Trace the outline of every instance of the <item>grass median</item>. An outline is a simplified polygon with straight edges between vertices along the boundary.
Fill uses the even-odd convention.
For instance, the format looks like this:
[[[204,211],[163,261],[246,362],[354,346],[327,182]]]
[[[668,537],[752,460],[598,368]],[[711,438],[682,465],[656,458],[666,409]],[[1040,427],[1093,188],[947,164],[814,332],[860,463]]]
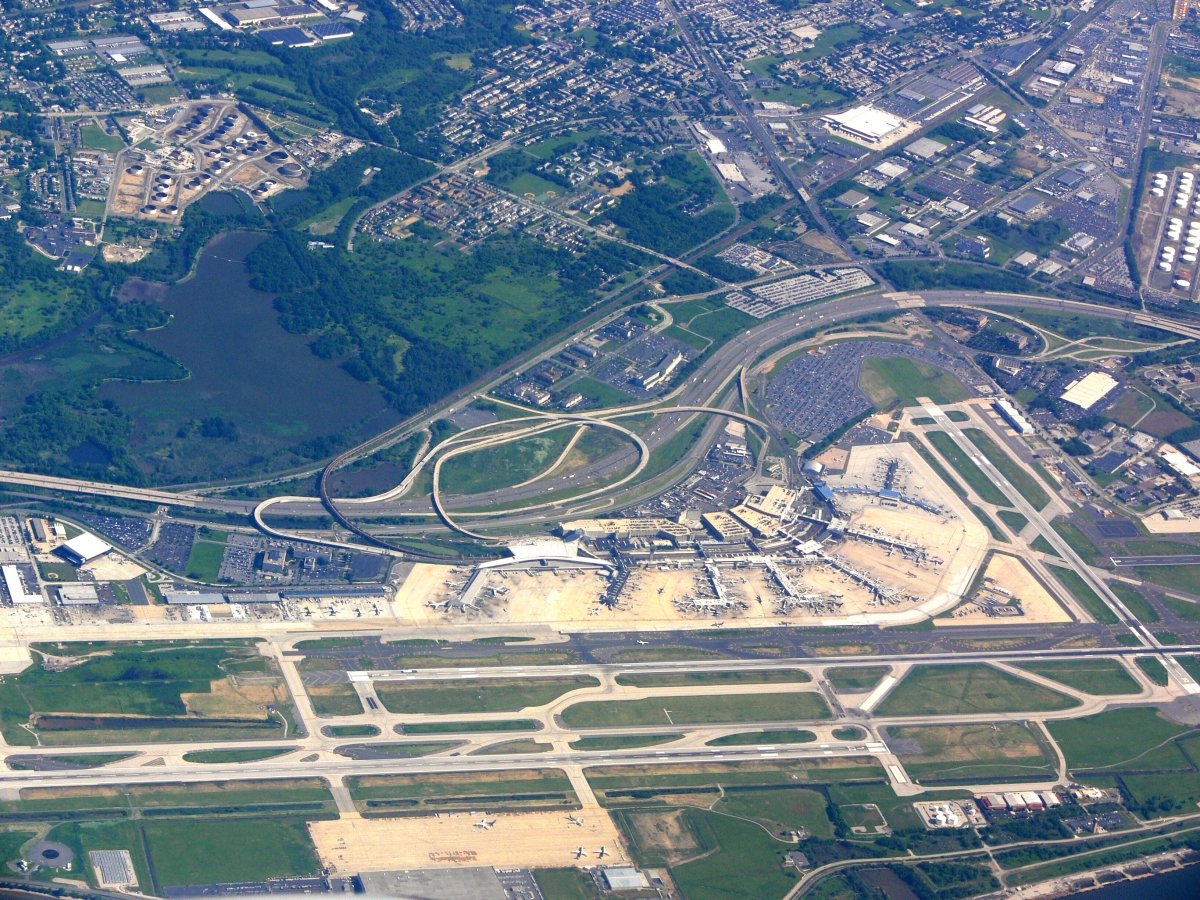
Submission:
[[[1105,659],[1090,660],[1044,661],[1017,664],[1021,669],[1053,680],[1093,696],[1138,694],[1142,689],[1117,660]]]
[[[929,431],[927,437],[934,447],[952,466],[982,500],[993,505],[1007,507],[1012,506],[1005,496],[993,482],[954,440],[948,433],[941,431]]]
[[[600,681],[589,676],[551,678],[497,679],[483,678],[466,680],[396,683],[376,682],[375,694],[389,712],[404,714],[455,714],[517,711],[526,708],[542,706],[571,691],[600,685]]]
[[[821,695],[814,692],[656,697],[635,700],[599,701],[583,702],[567,707],[562,714],[563,721],[570,727],[613,727],[658,725],[711,724],[822,719],[830,717],[830,712]]]
[[[1080,704],[1076,699],[1045,688],[987,665],[959,665],[915,666],[875,711],[878,717],[1014,712],[1030,712],[1068,709]]]
[[[1042,510],[1050,501],[1050,496],[1037,481],[985,433],[977,428],[968,428],[963,431],[968,438],[1016,490],[1037,510]]]

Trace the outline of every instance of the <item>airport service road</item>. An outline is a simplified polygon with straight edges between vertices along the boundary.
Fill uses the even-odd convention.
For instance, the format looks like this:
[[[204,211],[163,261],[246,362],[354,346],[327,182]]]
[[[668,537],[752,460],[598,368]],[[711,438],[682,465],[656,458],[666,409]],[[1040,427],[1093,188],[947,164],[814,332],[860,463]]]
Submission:
[[[1200,554],[1190,554],[1175,556],[1128,556],[1110,557],[1113,565],[1119,567],[1162,566],[1185,565],[1195,565],[1200,564]]]

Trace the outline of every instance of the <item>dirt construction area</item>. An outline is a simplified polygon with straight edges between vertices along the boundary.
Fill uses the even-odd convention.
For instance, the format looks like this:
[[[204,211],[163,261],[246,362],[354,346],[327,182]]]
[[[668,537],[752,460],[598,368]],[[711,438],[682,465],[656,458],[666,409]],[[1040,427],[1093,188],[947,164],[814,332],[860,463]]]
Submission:
[[[986,570],[984,586],[993,585],[1010,592],[1011,596],[1019,600],[1023,615],[1018,618],[1006,618],[986,615],[978,604],[973,603],[956,610],[954,618],[938,620],[934,623],[940,626],[1011,623],[1060,623],[1074,621],[1067,612],[1032,574],[1022,561],[1015,557],[997,553],[989,562]]]
[[[308,826],[322,863],[338,873],[420,868],[490,866],[505,868],[553,868],[594,866],[603,859],[604,864],[620,865],[628,860],[620,835],[606,812],[598,807],[586,807],[574,816],[583,820],[583,825],[574,825],[563,812],[502,813],[489,816],[481,812],[404,818],[364,819],[353,815],[336,820],[311,822]],[[476,827],[481,822],[493,823],[488,828]]]

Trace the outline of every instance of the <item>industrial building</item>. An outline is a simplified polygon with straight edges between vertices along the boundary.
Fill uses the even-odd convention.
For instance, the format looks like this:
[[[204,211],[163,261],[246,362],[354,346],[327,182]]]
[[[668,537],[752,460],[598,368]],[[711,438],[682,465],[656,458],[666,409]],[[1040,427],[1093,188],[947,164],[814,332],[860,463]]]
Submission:
[[[993,409],[1019,434],[1024,435],[1034,432],[1032,424],[1007,400],[1001,399],[993,402]]]
[[[59,548],[59,552],[73,565],[80,566],[112,550],[111,545],[90,534],[85,532],[68,541]]]
[[[55,585],[59,605],[70,606],[98,605],[100,601],[97,589],[94,584],[80,583],[71,583]]]
[[[1092,407],[1118,386],[1118,382],[1108,374],[1100,372],[1092,372],[1070,383],[1060,397],[1063,401],[1071,403],[1085,410]]]
[[[30,594],[26,591],[25,583],[17,566],[13,565],[2,565],[0,571],[8,596],[13,605],[19,605],[44,602],[41,593]]]
[[[829,130],[869,144],[878,144],[902,129],[908,124],[905,120],[892,114],[868,105],[853,108],[842,113],[825,116],[824,120]]]

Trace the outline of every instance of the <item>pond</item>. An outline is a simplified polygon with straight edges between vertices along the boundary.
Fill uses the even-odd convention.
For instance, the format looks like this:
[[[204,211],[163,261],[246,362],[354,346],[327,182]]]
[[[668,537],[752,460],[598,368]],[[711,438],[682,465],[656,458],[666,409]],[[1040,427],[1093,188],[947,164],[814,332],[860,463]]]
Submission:
[[[332,361],[319,359],[310,350],[308,337],[288,333],[279,325],[272,295],[252,289],[244,260],[264,238],[262,234],[234,233],[218,237],[202,252],[194,276],[169,288],[162,301],[173,317],[169,327],[139,335],[140,340],[171,355],[191,371],[188,380],[165,383],[108,383],[99,390],[100,399],[113,398],[137,423],[130,451],[159,470],[156,479],[198,480],[229,474],[303,441],[335,434],[357,424],[365,436],[396,422],[377,386],[355,380]]]

